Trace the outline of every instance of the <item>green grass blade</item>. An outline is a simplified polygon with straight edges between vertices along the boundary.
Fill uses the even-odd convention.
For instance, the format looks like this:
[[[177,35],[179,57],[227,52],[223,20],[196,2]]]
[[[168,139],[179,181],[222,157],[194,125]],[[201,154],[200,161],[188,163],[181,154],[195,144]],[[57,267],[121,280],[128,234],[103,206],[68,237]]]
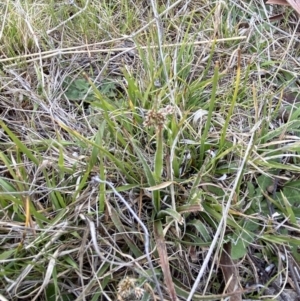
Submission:
[[[12,140],[15,144],[17,148],[29,158],[35,165],[39,165],[39,160],[34,156],[32,151],[25,146],[17,137],[6,125],[1,119],[0,121],[0,125]]]
[[[206,124],[205,125],[204,131],[201,138],[200,155],[200,161],[202,164],[204,157],[205,151],[205,147],[209,130],[211,127],[211,121],[213,112],[215,107],[216,95],[217,88],[219,76],[219,67],[218,62],[215,66],[214,70],[214,74],[212,82],[212,90],[210,100],[209,107]]]

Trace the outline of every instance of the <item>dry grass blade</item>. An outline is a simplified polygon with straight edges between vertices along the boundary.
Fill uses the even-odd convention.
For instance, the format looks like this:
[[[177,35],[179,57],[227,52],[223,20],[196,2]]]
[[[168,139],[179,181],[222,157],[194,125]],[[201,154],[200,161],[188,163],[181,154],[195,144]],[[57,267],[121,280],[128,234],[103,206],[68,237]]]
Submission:
[[[45,254],[50,247],[64,232],[68,225],[68,224],[69,223],[65,222],[60,225],[60,228],[46,244],[42,250],[37,254],[30,264],[27,265],[20,274],[18,278],[6,288],[6,292],[10,292],[17,288],[18,286],[23,280],[30,272],[33,268],[35,263]],[[29,247],[30,246],[26,247],[29,248]]]
[[[32,300],[33,301],[37,300],[40,296],[45,288],[46,288],[49,283],[50,282],[53,271],[56,264],[56,260],[59,255],[60,250],[58,249],[57,249],[51,258],[49,262],[48,267],[46,272],[45,277],[43,280],[43,284],[42,284]]]
[[[300,0],[269,0],[265,3],[269,4],[273,4],[282,5],[291,6],[299,15],[300,13]]]
[[[231,243],[224,243],[223,248],[220,260],[220,266],[222,271],[226,286],[226,291],[227,293],[238,292],[232,296],[230,300],[233,301],[242,301],[242,294],[240,290],[240,285],[238,279],[238,271],[231,257]]]
[[[290,6],[289,5],[289,3],[285,0],[270,0],[265,3],[269,4],[282,5]]]
[[[287,0],[287,1],[290,5],[291,7],[292,5],[293,9],[295,9],[298,14],[300,14],[300,1],[298,0]]]
[[[167,250],[164,238],[162,226],[160,221],[156,221],[154,225],[154,234],[158,252],[159,254],[160,260],[160,264],[163,272],[164,278],[165,283],[168,289],[169,294],[172,301],[176,301],[178,300],[176,294],[175,287],[172,278],[170,270],[169,262],[167,252]]]

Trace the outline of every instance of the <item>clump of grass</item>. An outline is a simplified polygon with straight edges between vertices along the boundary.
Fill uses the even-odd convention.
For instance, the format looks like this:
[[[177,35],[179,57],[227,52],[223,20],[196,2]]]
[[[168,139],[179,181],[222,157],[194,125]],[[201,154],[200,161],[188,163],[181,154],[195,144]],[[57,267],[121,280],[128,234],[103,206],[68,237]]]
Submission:
[[[180,1],[171,4],[141,2],[136,4],[126,0],[105,2],[101,5],[94,1],[78,1],[72,4],[28,0],[23,3],[8,1],[4,6],[2,27],[0,32],[1,46],[0,158],[1,276],[1,298],[11,300],[27,299],[38,300],[219,300],[228,296],[232,298],[262,298],[268,295],[290,294],[287,282],[297,287],[298,280],[293,272],[298,269],[298,232],[299,210],[297,201],[299,162],[298,150],[299,110],[296,95],[293,103],[285,101],[285,90],[297,90],[297,71],[291,68],[295,52],[288,33],[265,19],[267,10],[251,2],[240,7],[238,3],[229,7],[223,3],[209,4],[200,1],[184,4]],[[261,17],[259,21],[251,22],[254,12]],[[282,109],[287,111],[287,118],[282,119]]]

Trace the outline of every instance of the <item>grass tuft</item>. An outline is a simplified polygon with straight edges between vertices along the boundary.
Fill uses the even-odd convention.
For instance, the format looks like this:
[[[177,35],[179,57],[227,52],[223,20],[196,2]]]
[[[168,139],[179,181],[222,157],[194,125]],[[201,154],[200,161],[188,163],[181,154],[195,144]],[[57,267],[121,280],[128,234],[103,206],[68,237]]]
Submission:
[[[250,3],[190,1],[101,1],[63,1],[25,0],[0,3],[0,141],[0,300],[116,300],[121,301],[144,300],[226,300],[295,299],[299,292],[299,189],[299,70],[297,60],[299,53],[297,28],[290,10],[256,1]],[[277,13],[283,14],[280,20],[269,18]]]

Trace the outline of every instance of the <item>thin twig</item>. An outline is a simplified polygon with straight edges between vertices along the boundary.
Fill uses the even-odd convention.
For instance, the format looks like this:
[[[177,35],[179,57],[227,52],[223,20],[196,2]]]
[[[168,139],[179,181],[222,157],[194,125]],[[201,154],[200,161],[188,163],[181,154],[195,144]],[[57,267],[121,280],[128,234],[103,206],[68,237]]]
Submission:
[[[65,48],[46,51],[39,53],[35,53],[24,55],[6,58],[4,59],[0,59],[0,63],[29,58],[33,58],[25,62],[31,62],[37,60],[36,56],[43,55],[42,59],[50,58],[51,57],[72,54],[95,53],[105,53],[122,52],[126,53],[134,50],[138,48],[137,46],[127,47],[122,47],[102,49],[81,49],[85,48],[102,45],[109,43],[111,43],[111,41],[107,42],[104,42],[92,44],[87,44],[76,47]],[[163,48],[175,47],[183,45],[189,46],[191,45],[195,46],[207,44],[211,43],[226,42],[230,41],[243,40],[247,38],[246,36],[238,36],[236,37],[226,38],[222,38],[214,40],[201,41],[189,42],[166,44],[162,45]],[[159,47],[156,45],[152,45],[150,46],[142,46],[138,49],[155,49]],[[14,66],[11,65],[7,67]]]

